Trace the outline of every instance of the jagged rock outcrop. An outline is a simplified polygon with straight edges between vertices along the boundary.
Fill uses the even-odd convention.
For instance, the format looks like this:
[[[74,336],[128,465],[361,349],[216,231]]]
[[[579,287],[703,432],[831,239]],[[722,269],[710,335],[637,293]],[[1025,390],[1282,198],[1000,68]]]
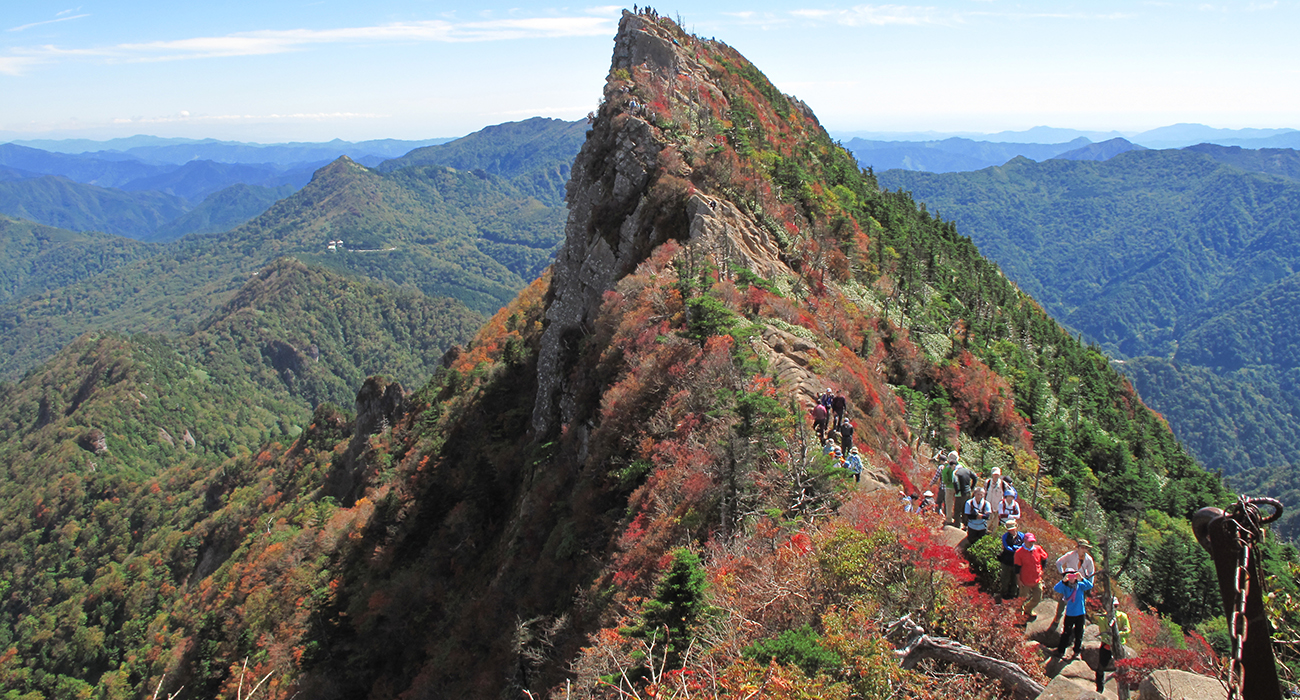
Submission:
[[[539,386],[531,425],[541,435],[578,414],[566,380],[584,337],[590,334],[605,292],[643,261],[654,248],[670,239],[687,242],[697,256],[723,254],[744,259],[752,271],[766,278],[787,269],[779,258],[779,249],[768,230],[728,200],[694,191],[690,169],[675,156],[659,158],[674,147],[658,136],[643,105],[630,98],[626,82],[612,78],[606,85],[602,108],[572,169],[567,194],[569,209],[565,242],[554,263],[552,292],[538,363]],[[626,74],[634,67],[644,66],[664,80],[690,79],[697,89],[707,89],[709,72],[682,51],[668,31],[643,16],[625,12],[616,41],[611,76]]]
[[[91,429],[84,434],[79,440],[79,445],[84,449],[98,455],[106,453],[109,449],[107,443],[106,437],[103,431],[98,429]]]
[[[369,377],[358,392],[355,405],[355,417],[351,425],[351,439],[345,453],[335,462],[326,479],[323,489],[325,493],[347,504],[353,503],[366,485],[366,459],[362,456],[368,451],[368,438],[397,424],[408,411],[407,393],[399,382],[392,382],[381,376]],[[338,425],[340,416],[332,409],[318,408],[313,417],[312,429],[302,438],[304,443],[319,441],[323,436],[347,431]]]
[[[397,423],[406,410],[406,392],[400,383],[390,381],[383,377],[375,376],[367,379],[357,394],[356,403],[356,416],[354,426],[354,439],[363,439]]]

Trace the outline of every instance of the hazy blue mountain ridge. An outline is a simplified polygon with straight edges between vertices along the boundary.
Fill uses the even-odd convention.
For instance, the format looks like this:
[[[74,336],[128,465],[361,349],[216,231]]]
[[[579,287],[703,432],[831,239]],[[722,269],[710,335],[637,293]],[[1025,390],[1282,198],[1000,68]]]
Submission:
[[[548,204],[556,205],[562,202],[571,164],[586,138],[587,126],[585,120],[571,122],[555,119],[536,117],[531,119],[492,126],[451,142],[414,150],[401,157],[380,164],[377,169],[381,172],[388,172],[413,165],[440,165],[462,170],[477,169],[512,180],[517,187]]]
[[[147,238],[161,226],[181,216],[192,208],[186,200],[177,196],[154,191],[132,192],[76,182],[61,176],[44,175],[40,177],[0,182],[0,214],[65,229],[81,231],[95,230],[138,239]]]
[[[1134,144],[1126,139],[1117,138],[1099,143],[1088,144],[1079,148],[1056,155],[1054,158],[1069,160],[1087,160],[1100,161],[1107,160],[1119,154],[1134,150],[1147,150],[1142,146]]]
[[[1300,184],[1293,179],[1239,168],[1219,160],[1233,160],[1254,168],[1287,171],[1294,152],[1264,156],[1215,147],[1190,149],[1130,151],[1104,161],[1049,160],[1039,164],[1023,158],[977,172],[938,174],[893,170],[878,175],[883,186],[907,190],[940,216],[952,219],[1021,286],[1035,296],[1055,317],[1122,359],[1144,399],[1167,417],[1177,433],[1206,465],[1230,473],[1249,467],[1275,466],[1300,430],[1299,348],[1287,323],[1300,304]]]

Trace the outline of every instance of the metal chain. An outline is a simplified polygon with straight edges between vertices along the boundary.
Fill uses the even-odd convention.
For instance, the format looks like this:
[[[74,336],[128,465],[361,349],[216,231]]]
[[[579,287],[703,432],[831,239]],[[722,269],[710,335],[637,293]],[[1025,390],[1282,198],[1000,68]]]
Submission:
[[[1242,655],[1248,629],[1248,621],[1245,613],[1250,585],[1251,549],[1264,538],[1262,525],[1277,519],[1281,515],[1282,507],[1279,501],[1267,498],[1249,498],[1240,495],[1229,517],[1236,526],[1235,538],[1240,551],[1234,579],[1235,599],[1229,624],[1232,646],[1232,659],[1230,664],[1228,680],[1229,692],[1228,700],[1237,700],[1244,692],[1244,669]],[[1275,511],[1268,517],[1262,517],[1257,505],[1270,505]]]
[[[1242,655],[1247,629],[1247,623],[1245,611],[1247,597],[1249,589],[1249,574],[1250,544],[1243,540],[1234,582],[1236,596],[1229,624],[1232,646],[1232,659],[1230,663],[1228,681],[1229,691],[1228,700],[1236,700],[1244,691],[1244,679]],[[1239,527],[1239,536],[1243,533]]]

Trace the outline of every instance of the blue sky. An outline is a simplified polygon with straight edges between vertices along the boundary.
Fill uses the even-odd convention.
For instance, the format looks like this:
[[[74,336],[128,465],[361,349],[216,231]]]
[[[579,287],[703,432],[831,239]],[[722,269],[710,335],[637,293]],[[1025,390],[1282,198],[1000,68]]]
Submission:
[[[455,137],[492,124],[540,115],[576,120],[595,106],[608,66],[620,5],[520,6],[489,1],[472,4],[409,0],[349,0],[95,1],[3,0],[0,4],[0,138],[112,137],[144,134],[262,141]],[[745,3],[701,2],[655,5],[662,15],[680,16],[687,30],[725,41],[749,57],[782,90],[806,100],[830,131],[998,131],[1038,125],[1133,132],[1183,121],[1221,127],[1300,127],[1300,55],[1294,29],[1300,26],[1300,2],[1005,2],[1001,0],[953,0],[908,4],[804,4],[756,0]]]

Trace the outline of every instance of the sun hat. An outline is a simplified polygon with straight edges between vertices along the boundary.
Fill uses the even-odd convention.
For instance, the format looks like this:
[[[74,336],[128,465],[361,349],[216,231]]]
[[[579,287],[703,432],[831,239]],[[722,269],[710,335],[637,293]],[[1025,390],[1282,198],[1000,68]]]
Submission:
[[[932,491],[928,490],[927,490],[922,494],[925,496],[930,496],[932,497],[934,495]]]
[[[1036,536],[1032,533],[1027,533],[1025,536],[1025,542],[1036,542]]]
[[[948,462],[955,462],[959,461],[959,455],[957,451],[951,451],[948,456]]]
[[[1092,545],[1087,539],[1081,539],[1076,541],[1076,546],[1091,549]]]
[[[1010,519],[1006,521],[1004,525],[1007,530],[1017,529],[1018,527],[1016,520]]]
[[[994,466],[991,471],[991,475],[1001,475],[1001,471],[1000,467]]]

